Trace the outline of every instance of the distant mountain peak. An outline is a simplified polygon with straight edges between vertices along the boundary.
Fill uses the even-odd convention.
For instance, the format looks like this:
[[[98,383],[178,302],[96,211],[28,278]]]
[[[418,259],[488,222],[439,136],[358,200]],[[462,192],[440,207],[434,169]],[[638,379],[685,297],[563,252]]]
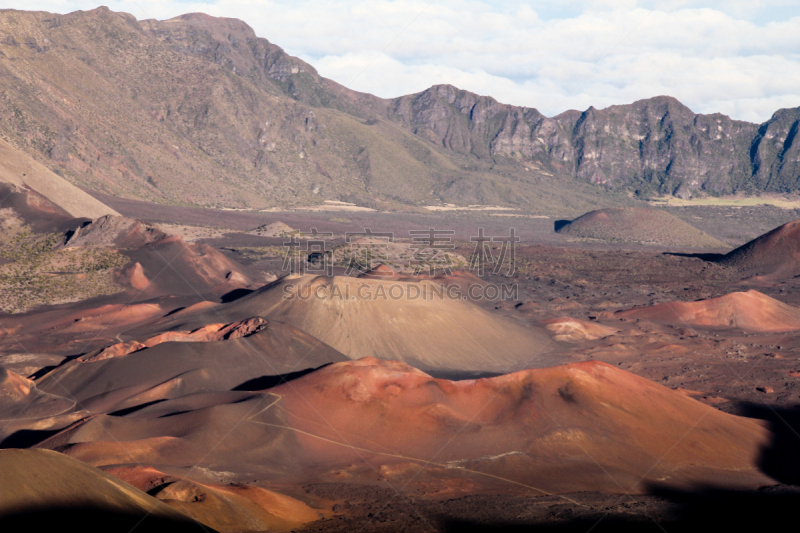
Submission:
[[[542,199],[543,187],[567,206],[578,200],[583,211],[597,205],[591,186],[576,192],[580,182],[643,195],[664,194],[788,192],[800,189],[800,143],[795,143],[799,109],[781,110],[761,126],[719,115],[697,115],[674,97],[663,95],[602,109],[571,110],[549,118],[533,108],[511,105],[443,83],[414,94],[388,100],[352,90],[321,76],[312,66],[257,35],[244,21],[192,12],[166,21],[136,20],[133,16],[99,8],[67,15],[7,10],[0,11],[9,33],[0,42],[0,88],[6,96],[0,103],[0,135],[67,180],[101,192],[153,201],[235,207],[315,204],[327,199],[395,205],[440,201],[474,204],[508,204],[552,209],[553,202]]]

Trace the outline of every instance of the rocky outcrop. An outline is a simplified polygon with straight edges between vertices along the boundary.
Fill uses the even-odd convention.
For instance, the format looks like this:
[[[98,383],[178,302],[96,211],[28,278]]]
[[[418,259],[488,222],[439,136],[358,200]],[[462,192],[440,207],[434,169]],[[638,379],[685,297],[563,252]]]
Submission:
[[[760,126],[751,147],[750,153],[754,179],[745,185],[751,191],[765,190],[784,191],[797,191],[800,180],[800,143],[796,142],[798,131],[800,127],[800,108],[784,109],[777,111],[770,120]]]
[[[82,226],[69,233],[64,246],[68,248],[77,247],[108,247],[126,249],[133,249],[157,242],[167,237],[164,232],[139,220],[129,218],[116,215],[105,215]]]
[[[762,149],[764,159],[772,165],[762,172],[769,177],[758,185],[749,178],[759,170],[757,149],[751,159],[751,146],[757,144],[758,125],[731,119],[723,114],[697,115],[674,98],[662,96],[599,110],[592,107],[583,112],[569,111],[552,118],[545,117],[535,109],[500,104],[491,98],[478,96],[443,84],[418,94],[399,98],[393,101],[393,117],[427,140],[455,152],[480,158],[508,158],[519,164],[526,164],[612,188],[630,188],[642,194],[663,193],[686,197],[697,191],[725,194],[745,190],[752,192],[792,189],[800,173],[800,167],[782,164],[773,169],[788,137],[792,137],[790,120],[773,118],[768,124],[774,132],[768,139],[778,139],[777,145]],[[793,185],[782,188],[770,178],[782,171]],[[799,115],[800,110],[786,110],[776,113],[776,117]]]
[[[142,342],[133,340],[112,345],[81,356],[77,360],[83,363],[90,363],[125,356],[135,352],[156,346],[165,342],[212,342],[235,339],[248,336],[267,329],[268,321],[261,317],[253,317],[227,324],[216,323],[207,325],[192,331],[171,331],[159,334]]]
[[[558,201],[575,206],[575,201],[596,202],[593,190],[576,191],[576,181],[647,195],[667,194],[788,192],[800,188],[800,166],[795,139],[800,121],[800,109],[781,110],[761,126],[719,115],[697,115],[672,97],[662,96],[600,110],[570,111],[548,118],[535,109],[508,105],[445,84],[418,93],[389,100],[353,91],[320,76],[312,66],[290,55],[239,20],[191,14],[164,21],[137,21],[132,16],[100,8],[66,15],[0,10],[0,27],[7,36],[0,44],[0,136],[67,180],[106,193],[161,202],[253,208],[318,203],[325,199],[353,201],[366,205],[378,202],[420,203],[438,200],[461,203],[502,203],[546,207]],[[539,198],[544,186],[551,198],[545,203]]]

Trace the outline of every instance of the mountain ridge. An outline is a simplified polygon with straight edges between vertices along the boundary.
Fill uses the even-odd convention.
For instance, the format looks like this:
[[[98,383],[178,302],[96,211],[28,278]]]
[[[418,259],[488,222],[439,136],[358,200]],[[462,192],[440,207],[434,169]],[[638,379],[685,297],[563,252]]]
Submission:
[[[315,204],[327,200],[343,200],[380,208],[441,202],[513,205],[547,210],[555,204],[576,210],[624,200],[629,192],[639,196],[794,192],[800,189],[800,159],[795,138],[800,122],[800,108],[779,110],[762,125],[733,120],[722,114],[697,115],[673,97],[659,96],[603,109],[571,110],[549,118],[533,108],[509,105],[447,85],[437,85],[418,93],[387,99],[354,91],[323,77],[312,66],[257,35],[244,21],[193,13],[163,21],[143,20],[104,7],[65,15],[0,9],[0,136],[74,184],[103,193],[164,203],[253,208]]]

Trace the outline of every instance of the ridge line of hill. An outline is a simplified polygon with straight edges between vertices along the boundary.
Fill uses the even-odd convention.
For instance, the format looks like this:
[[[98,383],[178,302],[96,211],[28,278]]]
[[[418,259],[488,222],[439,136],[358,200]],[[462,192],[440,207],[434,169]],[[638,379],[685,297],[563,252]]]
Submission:
[[[104,8],[61,15],[0,9],[0,136],[74,184],[108,194],[159,202],[233,208],[308,205],[336,199],[381,208],[449,202],[462,204],[511,205],[544,210],[558,208],[584,211],[610,201],[624,202],[629,191],[644,197],[662,195],[787,193],[800,191],[800,146],[793,142],[800,120],[800,108],[779,110],[763,125],[734,120],[722,114],[698,115],[672,97],[661,96],[599,110],[569,111],[547,118],[536,109],[509,105],[447,85],[436,85],[419,93],[388,99],[354,91],[322,76],[306,63],[259,36],[243,21],[192,13],[164,21],[142,20]]]

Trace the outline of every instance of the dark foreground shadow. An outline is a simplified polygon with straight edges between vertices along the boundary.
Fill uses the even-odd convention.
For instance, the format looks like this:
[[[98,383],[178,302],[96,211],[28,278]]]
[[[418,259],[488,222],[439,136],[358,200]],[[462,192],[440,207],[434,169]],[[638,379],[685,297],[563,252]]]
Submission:
[[[758,465],[762,472],[784,484],[800,486],[800,406],[792,408],[780,408],[750,403],[739,404],[738,414],[767,421],[772,437],[769,443],[762,451]]]
[[[60,430],[26,430],[20,430],[6,437],[0,444],[0,449],[23,448],[28,448],[36,445],[59,432]]]
[[[626,504],[609,506],[607,512],[566,505],[560,512],[555,505],[552,512],[528,521],[488,522],[456,518],[444,520],[442,531],[453,532],[478,531],[512,533],[527,531],[596,533],[605,532],[624,533],[645,531],[666,532],[759,531],[785,531],[798,529],[798,510],[800,506],[800,407],[784,408],[748,403],[738,405],[737,414],[767,421],[772,436],[760,452],[758,466],[760,470],[780,484],[756,490],[740,491],[716,487],[700,487],[696,490],[687,491],[655,485],[650,486],[646,497],[632,497],[637,503],[631,506]]]
[[[114,511],[92,506],[83,507],[55,507],[37,508],[22,512],[0,515],[0,532],[24,532],[79,531],[83,533],[106,532],[115,532],[128,533],[132,531],[162,533],[198,533],[214,531],[212,529],[190,520],[171,519],[138,512],[129,512]]]
[[[617,506],[617,510],[597,511],[581,516],[543,517],[539,520],[526,522],[490,523],[455,519],[443,521],[441,530],[450,533],[478,531],[497,533],[548,532],[603,533],[656,532],[707,533],[719,531],[739,532],[762,531],[782,531],[795,530],[797,526],[797,510],[800,503],[800,491],[791,490],[787,493],[780,493],[781,489],[742,492],[711,489],[687,492],[653,488],[652,495],[669,501],[667,508],[657,512],[650,512],[646,509],[633,509],[634,515]],[[575,509],[576,515],[581,510]]]

